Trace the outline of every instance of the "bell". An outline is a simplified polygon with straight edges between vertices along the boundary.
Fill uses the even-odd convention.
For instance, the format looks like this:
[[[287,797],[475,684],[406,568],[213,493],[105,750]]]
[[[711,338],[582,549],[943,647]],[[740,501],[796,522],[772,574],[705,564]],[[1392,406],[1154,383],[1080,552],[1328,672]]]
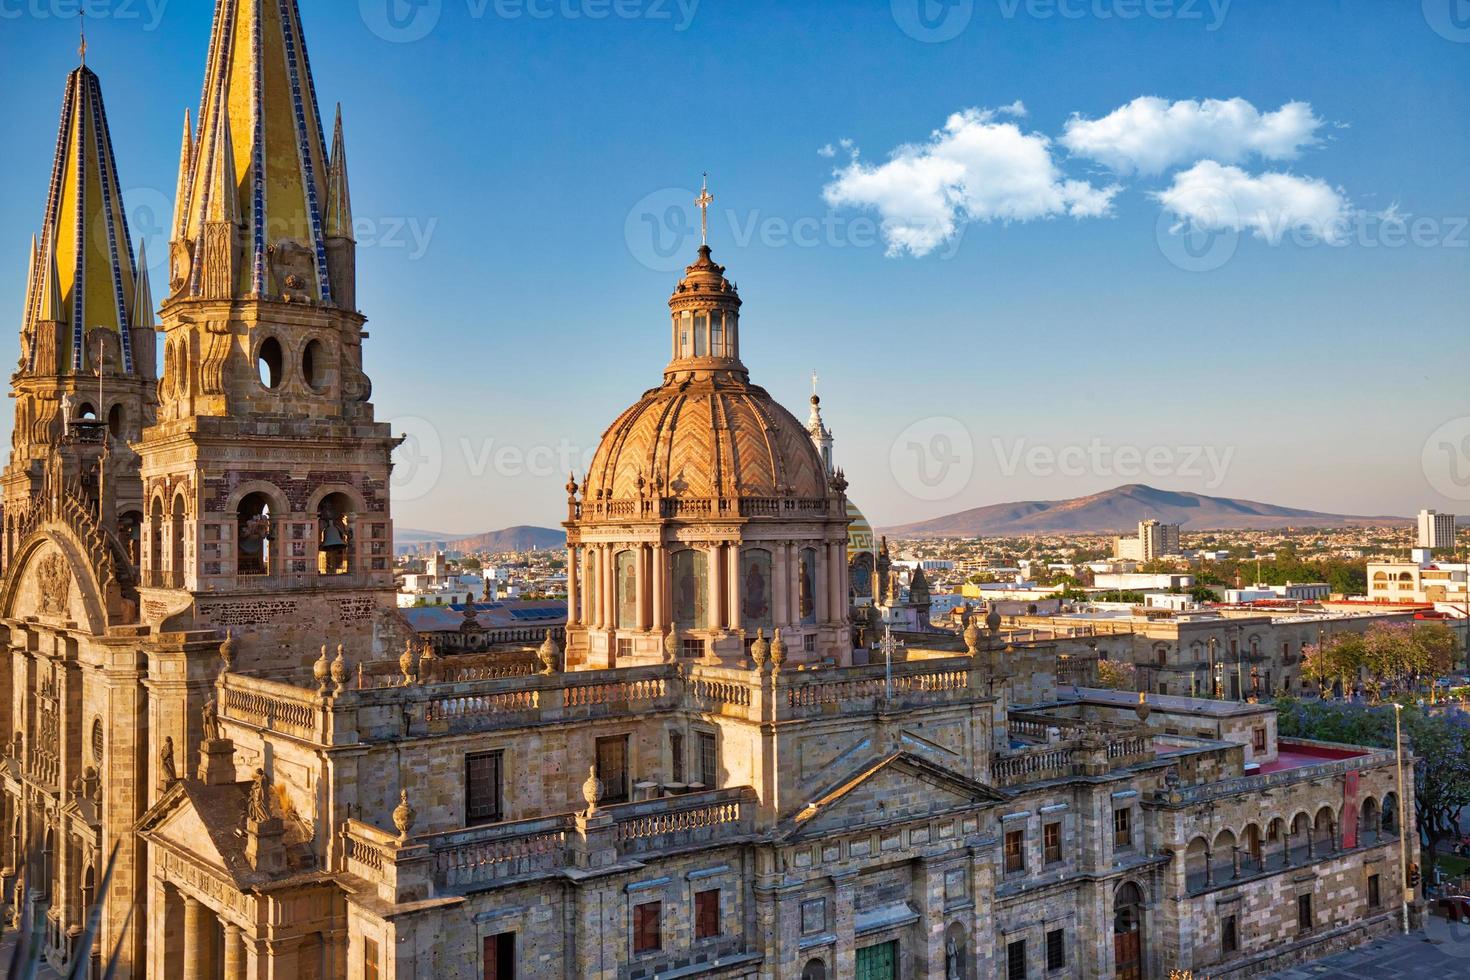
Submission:
[[[330,523],[324,529],[321,536],[320,549],[330,551],[344,550],[347,546],[346,541],[339,529],[334,523]]]

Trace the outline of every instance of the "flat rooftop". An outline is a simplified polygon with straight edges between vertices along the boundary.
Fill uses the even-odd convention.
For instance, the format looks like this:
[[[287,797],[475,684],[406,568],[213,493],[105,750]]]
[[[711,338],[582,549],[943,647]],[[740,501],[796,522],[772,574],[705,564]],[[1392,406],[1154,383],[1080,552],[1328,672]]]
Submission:
[[[1259,773],[1272,773],[1307,767],[1345,759],[1364,757],[1372,753],[1366,750],[1345,746],[1339,749],[1283,741],[1278,741],[1277,759],[1260,765]]]

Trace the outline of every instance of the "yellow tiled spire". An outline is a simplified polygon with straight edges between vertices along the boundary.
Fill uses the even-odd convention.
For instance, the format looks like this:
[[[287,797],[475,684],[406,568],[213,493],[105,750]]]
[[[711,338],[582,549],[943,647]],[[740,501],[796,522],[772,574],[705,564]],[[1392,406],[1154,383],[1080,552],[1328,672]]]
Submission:
[[[59,373],[89,371],[85,337],[99,327],[119,334],[124,373],[133,373],[132,330],[136,291],[135,264],[99,79],[91,70],[80,66],[68,76],[41,236],[32,261],[24,329],[27,333],[28,371],[37,370],[37,350],[45,349],[48,368]]]
[[[217,0],[209,57],[195,137],[180,156],[189,158],[187,169],[181,164],[173,285],[175,296],[220,297],[204,283],[217,273],[223,246],[230,249],[229,298],[276,298],[282,290],[272,256],[290,256],[294,272],[302,256],[313,280],[306,291],[312,299],[331,305],[332,291],[326,256],[325,207],[329,162],[296,0]],[[238,221],[226,247],[219,229],[211,233],[207,226],[222,220]],[[214,192],[229,175],[234,188],[227,202]],[[206,276],[200,266],[214,266]]]

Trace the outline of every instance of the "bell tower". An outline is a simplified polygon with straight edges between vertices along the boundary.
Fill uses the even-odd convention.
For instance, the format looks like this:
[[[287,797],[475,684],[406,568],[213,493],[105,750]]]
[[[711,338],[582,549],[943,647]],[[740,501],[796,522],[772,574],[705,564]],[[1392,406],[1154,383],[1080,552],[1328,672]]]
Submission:
[[[301,668],[324,642],[345,643],[364,657],[393,603],[389,477],[393,439],[388,425],[375,421],[362,354],[365,321],[355,304],[355,255],[343,128],[339,109],[329,155],[296,0],[217,0],[198,124],[185,115],[170,258],[169,295],[163,306],[164,367],[157,424],[145,431],[140,447],[146,513],[143,553],[144,610],[181,628],[233,629],[243,658],[259,651],[263,667]],[[265,632],[270,641],[252,645],[251,635]]]
[[[38,500],[49,477],[86,501],[96,519],[128,548],[130,563],[137,566],[142,515],[138,457],[130,445],[153,419],[156,406],[155,327],[145,255],[134,256],[99,78],[83,64],[68,75],[44,216],[39,236],[33,240],[21,330],[21,357],[11,381],[15,421],[11,455],[2,480],[5,523],[3,562],[8,568],[21,539],[37,519]]]

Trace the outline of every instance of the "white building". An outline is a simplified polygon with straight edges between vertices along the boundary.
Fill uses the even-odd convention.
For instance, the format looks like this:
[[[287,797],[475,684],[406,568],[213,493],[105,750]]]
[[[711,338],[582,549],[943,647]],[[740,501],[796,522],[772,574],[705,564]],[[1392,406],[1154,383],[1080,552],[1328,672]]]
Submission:
[[[1453,549],[1456,544],[1456,516],[1452,514],[1440,513],[1430,509],[1420,510],[1418,517],[1418,537],[1417,544],[1419,548],[1432,550]]]
[[[1190,574],[1111,573],[1095,575],[1094,584],[1097,589],[1128,591],[1167,591],[1173,589],[1191,589],[1195,584],[1196,578]]]
[[[1114,558],[1145,562],[1168,555],[1177,555],[1181,553],[1181,525],[1162,523],[1156,520],[1146,520],[1139,523],[1137,535],[1115,538]]]

